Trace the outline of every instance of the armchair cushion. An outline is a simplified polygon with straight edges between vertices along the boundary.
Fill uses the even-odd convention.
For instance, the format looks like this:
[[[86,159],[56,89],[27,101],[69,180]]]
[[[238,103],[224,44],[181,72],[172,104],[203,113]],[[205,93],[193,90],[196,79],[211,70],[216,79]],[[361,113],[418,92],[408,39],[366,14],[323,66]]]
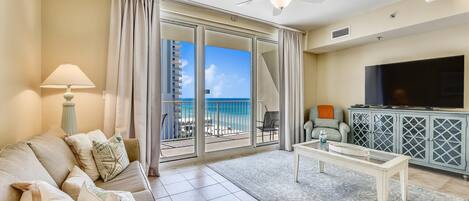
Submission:
[[[314,121],[314,128],[328,128],[339,129],[339,121],[336,119],[328,119],[316,118]]]
[[[324,130],[326,132],[327,138],[327,139],[332,141],[336,141],[340,142],[342,140],[342,136],[340,132],[336,129],[328,128],[316,128],[312,130],[312,138],[316,138],[315,139],[319,138],[319,134],[321,130]]]

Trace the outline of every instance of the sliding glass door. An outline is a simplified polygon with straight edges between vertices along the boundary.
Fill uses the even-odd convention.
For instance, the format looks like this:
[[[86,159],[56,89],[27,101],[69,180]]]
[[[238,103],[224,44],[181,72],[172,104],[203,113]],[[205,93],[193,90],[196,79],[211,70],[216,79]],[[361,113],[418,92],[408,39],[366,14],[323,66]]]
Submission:
[[[256,67],[257,71],[256,76],[257,81],[256,122],[256,144],[265,144],[278,143],[279,135],[280,114],[279,109],[279,76],[278,53],[278,47],[276,42],[265,40],[257,40],[256,44],[257,50],[257,63]]]
[[[195,112],[195,53],[196,49],[195,40],[195,26],[192,26],[180,23],[161,22],[161,80],[162,114],[161,145],[161,153],[163,160],[167,160],[184,157],[194,156],[196,152],[196,131],[195,127],[196,123]]]
[[[167,161],[191,157],[201,156],[210,152],[246,147],[278,143],[279,108],[278,61],[277,43],[273,41],[258,39],[255,35],[203,25],[186,23],[177,21],[164,20],[161,24],[161,86],[162,110],[161,149],[162,161]]]
[[[252,145],[251,138],[251,122],[252,118],[251,101],[251,94],[252,86],[251,82],[252,68],[252,38],[233,32],[214,30],[207,30],[205,33],[205,100],[205,151],[208,152],[248,146]]]

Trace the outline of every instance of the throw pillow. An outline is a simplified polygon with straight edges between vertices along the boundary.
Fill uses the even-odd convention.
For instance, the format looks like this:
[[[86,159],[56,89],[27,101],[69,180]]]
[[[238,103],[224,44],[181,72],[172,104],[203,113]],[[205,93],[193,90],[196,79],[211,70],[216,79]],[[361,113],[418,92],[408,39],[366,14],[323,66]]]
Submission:
[[[96,165],[100,174],[102,179],[106,182],[114,178],[126,168],[130,164],[126,151],[125,146],[123,142],[123,138],[119,135],[115,135],[106,142],[93,141],[93,150],[92,152],[95,159]]]
[[[78,167],[74,166],[64,182],[63,182],[62,186],[62,190],[75,200],[77,200],[79,194],[83,185],[84,184],[88,185],[95,186],[95,185],[92,179],[84,172]]]
[[[73,199],[65,193],[61,191],[55,187],[43,181],[29,181],[27,182],[21,182],[13,183],[11,186],[15,188],[23,191],[20,201],[73,201]]]
[[[116,191],[110,191],[104,190],[95,186],[83,184],[79,195],[77,201],[135,201],[135,200],[130,192]]]
[[[324,119],[318,118],[314,120],[314,126],[315,128],[318,127],[328,128],[339,129],[339,121],[336,119]]]
[[[107,140],[105,135],[99,130],[95,130],[85,134],[84,133],[72,135],[64,138],[65,140],[70,147],[72,151],[75,155],[80,166],[87,175],[94,181],[98,179],[100,175],[96,166],[95,161],[92,154],[92,150],[93,146],[92,141],[104,142]]]

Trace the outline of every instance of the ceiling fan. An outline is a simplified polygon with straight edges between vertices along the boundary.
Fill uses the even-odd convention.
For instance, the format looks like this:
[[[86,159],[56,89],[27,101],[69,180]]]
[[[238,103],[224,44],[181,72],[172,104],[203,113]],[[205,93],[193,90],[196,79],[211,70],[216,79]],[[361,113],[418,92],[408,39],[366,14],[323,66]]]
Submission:
[[[276,16],[280,15],[285,8],[290,4],[292,0],[270,0],[270,1],[274,8],[273,9],[273,15]],[[247,5],[256,0],[244,0],[235,4],[238,6],[243,6]],[[325,1],[326,0],[294,0],[296,1],[300,1],[308,3],[321,3]]]

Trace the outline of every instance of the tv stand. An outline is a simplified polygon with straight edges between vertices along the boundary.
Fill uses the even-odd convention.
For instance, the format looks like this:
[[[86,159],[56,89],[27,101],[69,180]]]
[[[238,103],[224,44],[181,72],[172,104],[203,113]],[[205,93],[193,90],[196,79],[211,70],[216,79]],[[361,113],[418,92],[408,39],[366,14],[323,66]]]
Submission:
[[[369,108],[349,108],[349,120],[352,132],[349,142],[358,145],[378,150],[403,154],[412,157],[411,163],[424,166],[453,172],[465,175],[469,175],[469,135],[469,131],[467,126],[469,121],[469,112],[449,111],[434,110],[431,108],[412,108],[407,107],[397,109]]]

